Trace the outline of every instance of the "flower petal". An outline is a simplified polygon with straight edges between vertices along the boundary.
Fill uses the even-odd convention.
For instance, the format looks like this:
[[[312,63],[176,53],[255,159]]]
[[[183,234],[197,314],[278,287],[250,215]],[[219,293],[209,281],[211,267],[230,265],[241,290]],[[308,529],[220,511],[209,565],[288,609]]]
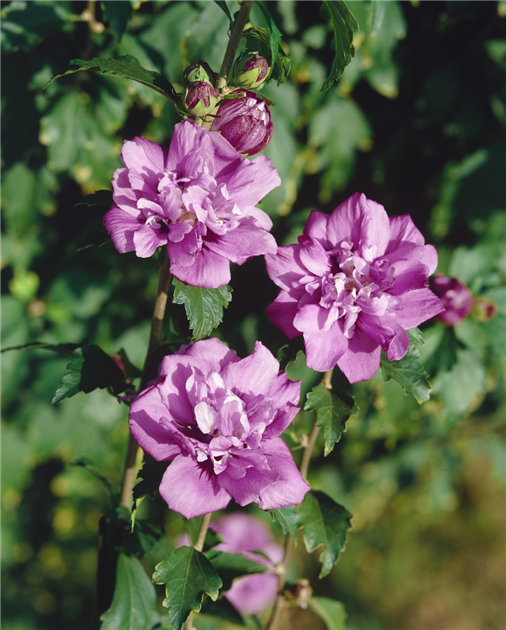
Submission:
[[[167,243],[167,235],[149,225],[142,225],[133,235],[133,239],[137,256],[141,258],[147,258],[153,255],[157,248]]]
[[[171,262],[170,271],[179,280],[189,285],[206,288],[217,288],[226,285],[231,280],[230,268],[230,264],[228,260],[204,247],[195,257],[193,264],[188,266]],[[170,253],[173,244],[169,242],[169,258],[172,260]]]
[[[431,291],[428,289],[418,289],[404,293],[402,297],[402,308],[395,311],[395,317],[398,323],[404,328],[408,330],[417,326],[444,310],[444,306],[440,299]]]
[[[297,307],[298,301],[290,296],[286,291],[281,291],[277,297],[266,309],[266,313],[271,321],[286,334],[289,339],[293,339],[302,333],[294,327],[293,322]]]
[[[160,494],[170,509],[181,514],[186,518],[193,518],[208,513],[223,509],[227,506],[230,500],[230,495],[218,483],[216,476],[205,466],[199,464],[189,457],[181,456],[176,457],[164,474],[159,488]]]
[[[353,383],[367,380],[373,377],[380,365],[381,348],[379,344],[362,332],[356,327],[353,337],[349,341],[348,347],[336,363],[348,379],[350,383]]]
[[[277,245],[273,236],[268,232],[255,226],[254,224],[247,223],[227,232],[216,239],[212,241],[206,241],[206,247],[217,254],[228,260],[237,264],[241,264],[253,256],[269,254],[275,254],[277,250]]]
[[[105,215],[103,220],[105,228],[111,237],[115,247],[121,254],[135,250],[134,237],[136,231],[140,228],[142,224],[137,218],[115,206],[113,206]]]
[[[263,451],[267,457],[269,466],[272,472],[276,473],[276,480],[272,483],[264,487],[260,492],[259,506],[265,510],[276,509],[301,503],[306,493],[310,490],[310,486],[305,482],[296,466],[289,448],[281,438],[276,438],[266,441],[263,445]]]
[[[253,353],[235,363],[231,363],[226,366],[222,373],[223,378],[228,388],[241,393],[262,394],[269,396],[271,390],[272,384],[277,378],[280,368],[279,363],[269,350],[260,342],[256,341]]]
[[[335,322],[329,330],[323,330],[319,332],[308,334],[304,334],[304,339],[306,351],[306,362],[309,367],[317,371],[324,372],[334,368],[343,354],[346,350],[348,345],[348,340],[342,332],[339,322]]]
[[[170,460],[182,452],[180,446],[174,442],[172,434],[154,418],[168,416],[167,408],[163,403],[158,388],[155,386],[145,390],[136,397],[131,405],[129,417],[130,430],[137,443],[156,460],[161,461]]]

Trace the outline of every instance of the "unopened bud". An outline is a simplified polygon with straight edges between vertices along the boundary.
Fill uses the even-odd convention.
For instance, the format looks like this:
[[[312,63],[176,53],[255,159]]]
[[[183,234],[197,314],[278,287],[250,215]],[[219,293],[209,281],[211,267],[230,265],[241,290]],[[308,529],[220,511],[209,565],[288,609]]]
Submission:
[[[472,318],[480,322],[486,322],[497,314],[498,309],[496,304],[488,298],[481,296],[475,299],[472,312]]]
[[[269,109],[264,100],[253,92],[242,90],[237,90],[229,94],[238,96],[235,98],[225,99],[220,105],[216,113],[217,117],[213,121],[211,129],[220,132],[238,152],[244,155],[251,156],[263,151],[270,141],[273,133],[273,126]]]
[[[455,278],[451,278],[442,274],[438,274],[433,278],[432,290],[440,299],[445,307],[445,310],[437,315],[437,319],[450,326],[455,326],[468,316],[473,307],[473,296],[469,288]]]
[[[209,83],[203,81],[199,82],[193,83],[186,88],[184,101],[187,111],[193,116],[202,117],[209,113],[215,108],[220,96],[218,90]]]
[[[205,82],[210,84],[214,87],[217,76],[206,62],[201,60],[194,64],[187,66],[183,74],[185,87],[195,83]]]
[[[268,75],[270,70],[267,60],[256,53],[244,53],[236,62],[234,73],[233,84],[239,88],[252,89],[256,89],[264,82]]]

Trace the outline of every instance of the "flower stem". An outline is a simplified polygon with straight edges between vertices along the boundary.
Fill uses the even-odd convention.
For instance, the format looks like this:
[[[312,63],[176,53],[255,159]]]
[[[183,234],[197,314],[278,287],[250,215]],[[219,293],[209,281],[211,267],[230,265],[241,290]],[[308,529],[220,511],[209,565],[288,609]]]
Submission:
[[[249,15],[253,5],[254,0],[244,0],[241,4],[241,8],[238,16],[233,26],[223,61],[220,71],[220,75],[218,80],[217,87],[221,92],[227,85],[227,81],[237,49],[243,33],[244,28],[249,19]]]
[[[199,532],[197,539],[193,546],[196,551],[202,552],[204,545],[206,536],[211,518],[212,512],[204,515]],[[192,611],[184,625],[183,630],[194,630],[193,621],[193,611]]]
[[[295,542],[291,535],[287,535],[284,552],[284,556],[281,564],[277,566],[278,576],[278,593],[275,605],[270,617],[265,625],[264,630],[277,630],[284,609],[286,604],[286,599],[283,592],[286,581],[287,570],[291,560],[293,553]],[[316,417],[304,448],[299,467],[300,473],[306,481],[313,449],[320,429],[317,425],[317,419]],[[322,385],[328,389],[332,389],[331,381],[333,370],[325,371],[322,381]]]
[[[154,352],[160,344],[163,323],[167,301],[170,278],[170,264],[168,258],[166,249],[163,248],[159,263],[159,280],[158,284],[157,297],[155,302],[151,326],[149,343],[140,384],[139,388],[139,392],[144,389],[149,379],[150,368]],[[131,508],[133,488],[137,472],[137,468],[136,461],[139,448],[132,435],[129,433],[129,441],[126,454],[124,468],[122,483],[120,494],[120,503],[128,509]]]

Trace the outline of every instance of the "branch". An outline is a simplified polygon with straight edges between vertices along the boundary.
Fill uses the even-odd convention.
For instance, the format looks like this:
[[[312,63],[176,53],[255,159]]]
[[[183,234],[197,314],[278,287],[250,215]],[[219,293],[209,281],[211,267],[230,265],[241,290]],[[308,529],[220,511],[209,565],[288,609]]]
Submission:
[[[168,291],[170,279],[170,265],[167,254],[166,248],[163,248],[161,256],[157,297],[155,302],[152,320],[149,343],[140,384],[139,388],[139,392],[143,391],[149,379],[150,367],[154,353],[161,343],[161,336],[164,317],[168,296]],[[120,504],[131,510],[133,488],[137,472],[137,466],[136,461],[139,448],[130,432],[128,446],[125,460],[121,490],[120,495]]]

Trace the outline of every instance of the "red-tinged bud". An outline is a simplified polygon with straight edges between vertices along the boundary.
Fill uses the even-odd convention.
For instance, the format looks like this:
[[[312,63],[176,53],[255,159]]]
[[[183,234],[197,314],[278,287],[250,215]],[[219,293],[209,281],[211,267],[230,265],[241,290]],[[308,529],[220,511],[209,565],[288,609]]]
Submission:
[[[473,307],[473,296],[469,288],[456,279],[448,277],[442,274],[438,274],[433,278],[432,290],[441,300],[446,310],[440,313],[435,317],[447,325],[455,326],[469,315]]]
[[[476,298],[474,302],[472,313],[472,318],[480,322],[486,322],[497,314],[498,309],[496,304],[488,298],[482,296]]]
[[[220,132],[238,152],[244,155],[251,156],[263,151],[270,141],[273,133],[273,126],[269,109],[263,99],[254,93],[243,90],[234,90],[231,95],[241,95],[245,96],[226,99],[220,104],[213,122],[211,129]]]
[[[202,117],[209,113],[215,108],[220,96],[218,90],[209,83],[203,81],[190,84],[185,91],[185,98],[184,100],[186,108],[192,116]]]
[[[245,89],[256,89],[264,82],[269,74],[270,68],[266,59],[262,57],[256,53],[246,53],[240,56],[236,62],[234,72],[233,85]]]

